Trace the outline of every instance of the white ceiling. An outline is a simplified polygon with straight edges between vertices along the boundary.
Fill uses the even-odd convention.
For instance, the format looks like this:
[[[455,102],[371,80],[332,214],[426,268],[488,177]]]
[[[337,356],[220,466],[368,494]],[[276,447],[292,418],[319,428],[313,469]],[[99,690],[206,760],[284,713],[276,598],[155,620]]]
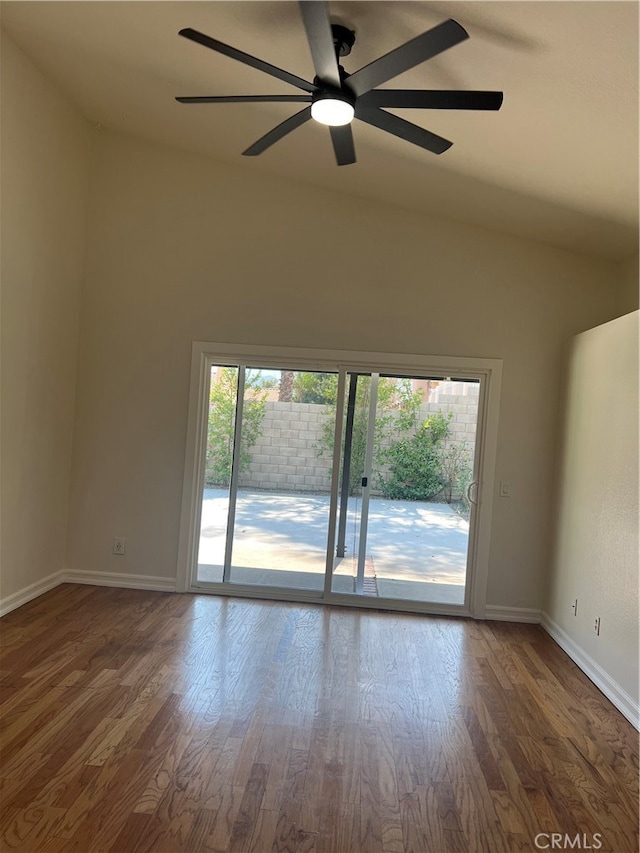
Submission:
[[[300,107],[283,104],[180,105],[173,100],[176,95],[301,93],[284,83],[176,35],[180,28],[191,27],[307,79],[313,79],[312,62],[296,2],[231,2],[2,2],[2,27],[93,124],[183,148],[249,169],[457,220],[501,229],[557,245],[623,259],[638,249],[638,2],[557,1],[521,2],[408,2],[377,0],[330,3],[331,17],[356,29],[357,43],[343,63],[349,73],[451,16],[469,31],[470,39],[387,83],[388,88],[481,89],[505,91],[500,112],[398,111],[405,118],[453,141],[453,147],[439,157],[360,122],[353,124],[358,164],[337,168],[327,129],[310,121],[258,157],[242,158],[242,150]]]

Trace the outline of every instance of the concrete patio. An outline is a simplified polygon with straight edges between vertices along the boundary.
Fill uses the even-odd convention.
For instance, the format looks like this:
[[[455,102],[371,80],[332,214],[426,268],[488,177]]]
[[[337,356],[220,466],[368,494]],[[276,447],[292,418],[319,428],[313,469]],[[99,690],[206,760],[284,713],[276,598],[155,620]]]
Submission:
[[[462,605],[464,599],[469,524],[446,503],[399,501],[371,498],[369,512],[365,594],[387,598]],[[304,493],[277,493],[238,490],[234,542],[230,581],[237,583],[315,590],[323,590],[330,496]],[[198,560],[198,581],[221,582],[228,508],[228,491],[220,489],[204,489]],[[359,530],[360,499],[349,498],[345,558],[335,558],[332,588],[334,592],[353,593]]]

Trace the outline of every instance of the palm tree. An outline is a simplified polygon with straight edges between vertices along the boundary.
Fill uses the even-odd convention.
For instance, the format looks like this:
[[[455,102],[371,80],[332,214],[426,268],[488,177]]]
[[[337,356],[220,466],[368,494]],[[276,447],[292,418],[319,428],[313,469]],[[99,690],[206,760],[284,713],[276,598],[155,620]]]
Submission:
[[[282,370],[279,389],[278,402],[292,402],[293,398],[294,372],[287,370]]]

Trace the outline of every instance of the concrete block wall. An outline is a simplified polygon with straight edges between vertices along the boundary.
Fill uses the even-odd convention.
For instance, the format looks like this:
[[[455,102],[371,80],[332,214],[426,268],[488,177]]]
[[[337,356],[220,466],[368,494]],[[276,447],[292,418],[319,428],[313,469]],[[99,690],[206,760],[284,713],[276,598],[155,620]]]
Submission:
[[[421,412],[429,414],[441,411],[445,414],[453,413],[453,418],[450,425],[451,435],[451,440],[455,442],[466,441],[469,451],[473,454],[476,432],[477,414],[479,399],[479,383],[451,382],[441,382],[431,393],[429,402],[425,403],[421,406]]]
[[[246,471],[240,475],[239,488],[326,493],[330,487],[332,459],[322,446],[322,427],[333,411],[330,406],[320,404],[267,401],[260,436],[251,450],[251,461]],[[431,392],[430,400],[420,406],[420,419],[424,421],[429,415],[441,412],[454,414],[450,424],[450,441],[455,444],[465,442],[473,465],[479,386],[460,382],[443,383]]]
[[[325,453],[321,455],[322,426],[331,412],[331,406],[308,403],[283,403],[269,400],[265,405],[265,414],[262,426],[262,433],[251,450],[252,460],[247,470],[241,474],[239,484],[240,488],[252,488],[309,492],[328,492],[330,484],[331,457]]]

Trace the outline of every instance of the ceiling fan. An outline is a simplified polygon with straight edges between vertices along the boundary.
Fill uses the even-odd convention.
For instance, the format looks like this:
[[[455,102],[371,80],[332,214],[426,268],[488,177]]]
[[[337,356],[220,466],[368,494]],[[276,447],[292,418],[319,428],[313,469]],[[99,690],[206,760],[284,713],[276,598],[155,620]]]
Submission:
[[[176,97],[179,103],[277,102],[308,104],[304,108],[275,127],[242,153],[246,156],[257,156],[311,118],[328,126],[338,167],[356,162],[354,142],[350,122],[355,118],[439,155],[452,146],[452,142],[388,112],[383,108],[499,110],[503,99],[503,92],[483,91],[376,89],[380,85],[470,37],[461,25],[450,18],[349,75],[338,62],[340,58],[349,54],[355,41],[355,32],[339,24],[331,24],[328,5],[321,0],[301,0],[299,6],[309,45],[315,71],[313,83],[308,81],[190,28],[180,30],[179,35],[286,82],[307,93],[302,95],[241,95]]]

